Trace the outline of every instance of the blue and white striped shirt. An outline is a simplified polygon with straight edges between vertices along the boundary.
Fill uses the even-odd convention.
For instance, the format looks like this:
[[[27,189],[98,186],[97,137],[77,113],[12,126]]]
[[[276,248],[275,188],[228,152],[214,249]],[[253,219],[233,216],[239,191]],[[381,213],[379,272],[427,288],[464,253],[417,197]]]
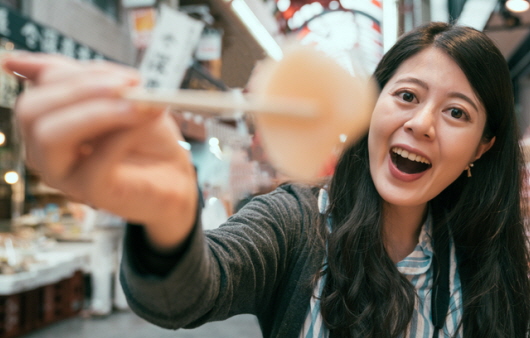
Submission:
[[[430,215],[422,228],[418,243],[413,252],[397,264],[397,268],[411,283],[415,288],[417,296],[411,321],[405,337],[410,338],[432,338],[434,331],[431,316],[431,300],[433,279],[432,262],[433,252],[431,232],[432,222]],[[456,331],[461,320],[463,312],[462,303],[462,293],[459,274],[456,265],[456,258],[455,249],[452,241],[450,241],[450,297],[448,314],[443,329],[437,335],[442,338],[446,337],[463,338],[462,326]],[[310,301],[310,307],[299,338],[328,338],[329,332],[323,323],[320,311],[320,297],[325,280],[325,276],[317,283]],[[327,209],[327,194],[322,189],[319,199],[319,208],[322,213]]]

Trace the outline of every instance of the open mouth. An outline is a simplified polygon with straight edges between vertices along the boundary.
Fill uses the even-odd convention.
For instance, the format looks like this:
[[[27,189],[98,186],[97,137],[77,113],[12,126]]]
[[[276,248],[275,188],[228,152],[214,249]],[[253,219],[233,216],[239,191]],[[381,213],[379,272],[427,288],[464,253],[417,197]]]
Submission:
[[[423,156],[408,152],[408,151],[399,147],[393,147],[390,153],[393,164],[402,172],[409,174],[415,174],[420,173],[427,170],[432,166],[429,160],[424,157]]]

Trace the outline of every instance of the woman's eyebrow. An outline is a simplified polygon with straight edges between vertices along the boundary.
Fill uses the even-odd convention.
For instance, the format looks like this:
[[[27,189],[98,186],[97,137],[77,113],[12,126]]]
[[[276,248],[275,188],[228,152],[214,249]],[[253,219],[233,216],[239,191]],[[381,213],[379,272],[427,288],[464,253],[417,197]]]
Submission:
[[[449,95],[449,97],[453,97],[462,99],[469,103],[475,110],[476,111],[478,112],[478,108],[476,104],[473,101],[473,100],[464,94],[459,92],[451,92]]]
[[[397,80],[396,83],[412,83],[416,84],[425,89],[428,90],[429,88],[428,84],[424,81],[414,77],[408,77]],[[459,98],[466,101],[467,102],[478,112],[478,108],[474,101],[471,98],[464,94],[460,92],[451,92],[448,97]]]
[[[429,89],[429,87],[427,83],[417,78],[411,77],[405,77],[407,78],[403,78],[396,81],[396,83],[413,83],[418,85],[425,89]]]

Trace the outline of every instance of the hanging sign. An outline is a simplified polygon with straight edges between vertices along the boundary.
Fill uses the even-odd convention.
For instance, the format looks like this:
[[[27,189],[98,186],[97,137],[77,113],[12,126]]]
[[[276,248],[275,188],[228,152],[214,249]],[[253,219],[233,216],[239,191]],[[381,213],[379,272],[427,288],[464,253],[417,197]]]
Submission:
[[[210,28],[203,31],[195,53],[196,60],[203,61],[217,60],[221,59],[222,53],[222,33],[218,30]]]
[[[174,10],[167,6],[161,6],[161,10],[157,24],[154,30],[151,43],[147,48],[139,69],[142,77],[144,86],[148,88],[175,89],[179,88],[187,69],[190,65],[192,61],[192,56],[200,38],[204,25],[201,21],[196,20],[181,12]]]
[[[153,30],[155,26],[156,16],[156,10],[153,8],[138,8],[136,9],[132,9],[129,14],[132,35],[132,39],[136,47],[142,49],[147,47],[151,40]]]
[[[28,18],[23,16],[3,5],[0,5],[0,36],[6,38],[14,43],[17,47],[31,51],[55,54],[62,54],[74,58],[83,60],[92,59],[104,59],[104,56],[88,47],[75,41],[71,38],[63,35],[54,29],[37,23]]]

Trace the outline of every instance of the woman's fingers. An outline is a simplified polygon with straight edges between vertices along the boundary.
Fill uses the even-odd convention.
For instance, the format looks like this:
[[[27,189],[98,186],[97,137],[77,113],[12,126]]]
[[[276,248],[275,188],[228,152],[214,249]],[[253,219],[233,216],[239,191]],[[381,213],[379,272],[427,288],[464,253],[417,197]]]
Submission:
[[[143,123],[161,113],[161,111],[145,113],[136,109],[133,104],[123,99],[101,98],[92,100],[83,101],[57,110],[34,121],[30,129],[26,127],[24,133],[29,142],[35,143],[28,150],[29,165],[36,164],[47,172],[49,180],[57,181],[69,174],[76,162],[90,151],[98,151],[88,147],[95,147],[100,139],[110,134],[121,130],[140,126]]]
[[[150,116],[155,116],[159,109],[155,110],[155,114],[147,115],[138,114],[132,104],[120,98],[120,93],[126,88],[138,83],[138,75],[135,70],[105,62],[79,62],[62,56],[26,53],[11,55],[2,59],[2,65],[6,70],[19,73],[25,76],[32,84],[17,100],[16,109],[22,132],[26,140],[28,165],[41,169],[49,181],[55,181],[67,174],[77,157],[86,153],[87,145],[100,136],[134,124]]]
[[[75,67],[72,59],[51,55],[36,54],[27,52],[13,52],[15,53],[6,54],[2,57],[1,62],[2,68],[6,71],[23,77],[31,81],[37,81],[44,70],[53,65],[62,67],[64,69],[70,70]]]
[[[149,120],[142,127],[122,130],[104,137],[96,151],[85,158],[60,182],[58,188],[83,201],[89,201],[93,205],[123,216],[132,221],[144,223],[168,224],[161,219],[171,219],[170,223],[174,223],[175,219],[189,213],[194,214],[194,194],[196,190],[195,172],[191,163],[188,152],[178,145],[174,129],[166,113],[157,118]],[[183,205],[187,206],[184,210],[174,211]],[[166,217],[171,213],[173,217]]]
[[[7,71],[21,75],[36,84],[60,82],[71,77],[73,73],[81,71],[88,73],[94,73],[98,72],[103,73],[121,74],[123,76],[128,77],[133,81],[139,82],[139,77],[135,69],[104,61],[93,61],[81,62],[64,56],[23,52],[21,53],[13,53],[2,57],[0,64]]]
[[[178,156],[179,149],[174,145],[174,151],[166,153],[162,159],[151,152],[145,154],[138,148],[138,143],[163,142],[170,143],[161,135],[154,136],[151,131],[152,126],[162,121],[147,121],[145,128],[138,128],[119,131],[106,136],[96,145],[97,149],[83,160],[82,165],[74,166],[65,182],[69,188],[82,193],[84,199],[92,201],[95,206],[101,207],[122,213],[126,210],[119,210],[124,200],[144,195],[147,190],[144,182],[161,180],[159,176],[152,179],[159,163]],[[167,186],[169,180],[165,180]]]
[[[137,85],[140,81],[139,73],[135,69],[122,66],[114,63],[103,61],[93,61],[77,62],[70,64],[74,60],[70,60],[69,65],[65,67],[62,63],[56,64],[52,61],[50,66],[46,66],[40,73],[37,81],[34,82],[37,84],[50,84],[63,82],[71,79],[73,75],[80,77],[105,76],[120,77],[127,80],[132,85]]]
[[[112,98],[118,98],[121,91],[130,86],[130,80],[121,76],[111,75],[102,76],[100,75],[91,75],[82,73],[68,80],[63,81],[44,86],[37,86],[27,89],[21,96],[17,102],[16,110],[20,118],[24,124],[29,125],[39,116],[73,104],[80,101],[103,97]]]

